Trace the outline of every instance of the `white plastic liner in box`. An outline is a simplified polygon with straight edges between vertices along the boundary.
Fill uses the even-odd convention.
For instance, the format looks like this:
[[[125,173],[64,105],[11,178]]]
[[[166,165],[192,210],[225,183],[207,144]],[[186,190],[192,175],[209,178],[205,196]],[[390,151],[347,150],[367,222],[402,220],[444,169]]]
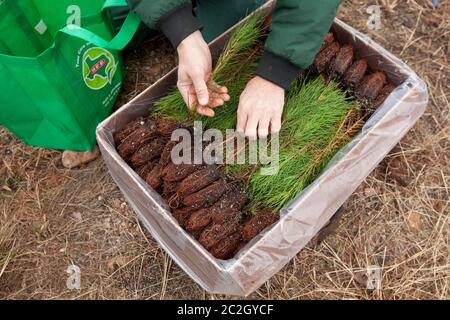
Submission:
[[[163,199],[140,178],[121,158],[117,152],[111,135],[122,128],[129,122],[140,116],[148,115],[153,102],[167,93],[176,84],[176,69],[172,71],[121,108],[100,124],[97,129],[97,139],[104,159],[113,178],[142,222],[159,244],[184,271],[205,290],[211,293],[239,295],[248,295],[259,287],[293,258],[329,220],[337,210],[378,164],[409,130],[424,112],[428,101],[427,85],[404,63],[363,34],[342,22],[336,18],[332,28],[339,42],[353,44],[358,57],[367,59],[372,69],[383,70],[397,87],[367,122],[357,136],[335,156],[327,167],[313,183],[280,211],[280,221],[269,227],[253,240],[233,259],[225,261],[217,260],[179,226]],[[213,55],[218,55],[235,26],[210,44]],[[271,1],[261,8],[266,14],[270,14],[273,5]]]

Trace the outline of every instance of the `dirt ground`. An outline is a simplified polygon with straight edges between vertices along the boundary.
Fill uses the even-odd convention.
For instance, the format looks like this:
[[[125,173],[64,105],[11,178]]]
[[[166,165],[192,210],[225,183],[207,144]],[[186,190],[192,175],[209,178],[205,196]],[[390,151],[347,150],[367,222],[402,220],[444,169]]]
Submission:
[[[449,115],[450,67],[448,62],[450,34],[450,1],[442,1],[434,10],[429,0],[386,0],[372,1],[382,7],[382,30],[372,31],[365,25],[369,15],[366,11],[367,1],[343,1],[339,14],[340,18],[369,35],[409,64],[427,82],[430,93],[430,102],[425,115],[349,199],[343,219],[336,231],[319,244],[309,246],[250,297],[261,299],[448,299],[450,295],[450,231],[449,224],[450,202],[450,126]],[[207,294],[187,276],[159,247],[138,222],[113,181],[101,159],[77,170],[64,170],[61,164],[61,152],[25,146],[5,129],[0,128],[0,298],[17,299],[193,299],[210,299],[231,298]],[[146,41],[136,50],[126,55],[128,74],[118,106],[140,92],[173,67],[176,62],[172,49],[160,36]],[[374,290],[366,289],[366,268],[377,264],[381,269],[381,288]],[[81,289],[67,289],[68,267],[73,264],[81,270]]]

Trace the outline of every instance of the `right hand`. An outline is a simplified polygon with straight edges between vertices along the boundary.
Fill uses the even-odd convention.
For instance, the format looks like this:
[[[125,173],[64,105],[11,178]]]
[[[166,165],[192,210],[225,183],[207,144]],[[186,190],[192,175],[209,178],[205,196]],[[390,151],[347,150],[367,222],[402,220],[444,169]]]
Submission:
[[[218,85],[211,80],[212,70],[212,60],[210,51],[208,46],[204,40],[200,31],[196,31],[187,37],[178,45],[177,50],[179,58],[178,79],[177,85],[186,104],[192,111],[195,107],[196,112],[202,115],[210,117],[214,116],[213,108],[220,106],[230,99],[227,88],[223,86]]]

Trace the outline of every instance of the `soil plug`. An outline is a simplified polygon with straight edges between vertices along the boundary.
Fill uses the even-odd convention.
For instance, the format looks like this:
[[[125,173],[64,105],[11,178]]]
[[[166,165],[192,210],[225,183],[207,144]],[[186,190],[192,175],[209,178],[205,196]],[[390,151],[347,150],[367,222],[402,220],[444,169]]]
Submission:
[[[241,235],[238,231],[228,236],[213,247],[210,252],[215,258],[225,260],[230,258],[233,257],[234,253],[237,249],[242,240]]]
[[[184,228],[186,223],[186,222],[193,213],[193,209],[189,207],[182,207],[184,208],[174,209],[173,211],[173,215],[178,222],[181,227]]]
[[[212,224],[205,228],[201,234],[198,240],[208,251],[214,246],[225,239],[229,235],[236,232],[240,230],[240,221],[239,216],[236,216],[236,219],[232,219],[223,224]]]
[[[127,137],[137,129],[146,125],[150,127],[150,128],[154,128],[154,123],[152,120],[146,119],[143,117],[139,117],[139,118],[129,123],[121,130],[113,134],[113,138],[116,146],[120,145],[126,137]],[[149,122],[148,124],[146,123]]]
[[[360,100],[364,102],[370,102],[374,100],[378,95],[380,93],[386,82],[386,75],[382,72],[375,72],[364,77],[361,83],[358,87],[356,91],[356,97]]]
[[[363,59],[361,59],[354,62],[345,74],[344,78],[344,82],[347,86],[348,88],[352,89],[354,88],[360,83],[364,76],[367,70],[368,64],[367,66],[367,61]]]
[[[392,92],[395,88],[395,86],[391,84],[386,84],[381,90],[378,95],[373,102],[372,107],[375,109],[377,109],[386,99]]]
[[[157,163],[153,168],[147,175],[145,179],[146,181],[153,189],[158,190],[162,184],[161,173],[161,167],[159,163]]]
[[[329,68],[330,70],[330,74],[332,78],[338,77],[342,77],[351,65],[353,60],[353,47],[350,45],[345,45],[341,47],[339,51],[335,57],[332,61]]]
[[[328,32],[325,37],[324,40],[324,41],[319,51],[319,52],[323,51],[323,50],[334,42],[334,36],[332,32]]]
[[[186,230],[190,232],[202,231],[205,227],[209,225],[212,220],[212,217],[213,213],[211,209],[212,208],[202,208],[192,213],[187,220],[185,224]]]
[[[218,179],[219,179],[220,175],[219,171],[218,171],[216,166],[209,166],[205,168],[197,171],[191,174],[184,179],[181,183],[177,192],[182,198],[186,197],[186,196],[198,191],[207,186]]]
[[[157,162],[152,161],[154,162],[149,161],[149,162],[139,167],[136,171],[136,172],[139,176],[145,180],[147,176],[151,171],[157,163]]]
[[[269,209],[265,209],[267,210],[262,211],[255,215],[249,220],[244,224],[242,231],[242,237],[244,241],[248,242],[256,236],[267,227],[279,220],[279,215],[274,213]]]
[[[190,231],[201,230],[211,223],[211,221],[217,222],[218,221],[222,221],[224,215],[230,214],[230,212],[235,214],[243,208],[248,200],[248,197],[243,190],[241,190],[238,188],[234,188],[228,191],[215,203],[209,208],[201,209],[193,213],[189,219],[186,224],[186,229]],[[227,212],[222,215],[221,212]]]
[[[151,161],[159,157],[166,143],[166,139],[161,137],[153,140],[142,147],[138,150],[131,156],[130,160],[132,167],[138,167],[144,164],[149,161]]]
[[[182,180],[202,167],[201,165],[191,164],[175,164],[171,162],[163,169],[162,174],[164,181],[171,182],[181,181]]]
[[[147,127],[139,127],[139,128],[126,137],[119,146],[118,151],[122,158],[126,160],[140,148],[148,142],[155,137],[155,131]]]
[[[225,191],[225,183],[223,179],[221,179],[208,186],[184,198],[182,201],[184,205],[192,207],[198,209],[202,207],[209,207],[219,199]]]
[[[330,63],[334,57],[338,52],[340,48],[340,47],[339,43],[335,42],[331,44],[316,55],[314,62],[314,65],[319,73],[321,73],[325,71]]]

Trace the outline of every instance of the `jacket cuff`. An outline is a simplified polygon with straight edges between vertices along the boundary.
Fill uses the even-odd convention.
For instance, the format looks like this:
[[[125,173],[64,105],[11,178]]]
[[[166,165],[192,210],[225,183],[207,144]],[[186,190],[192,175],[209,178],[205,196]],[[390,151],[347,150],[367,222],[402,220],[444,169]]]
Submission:
[[[169,12],[162,17],[159,21],[157,26],[166,36],[169,40],[175,49],[179,45],[181,41],[191,34],[198,30],[202,27],[198,20],[193,14],[192,5],[188,4],[186,5],[180,6]]]
[[[287,90],[295,79],[303,70],[292,63],[288,60],[284,58],[265,50],[262,56],[255,74]]]

